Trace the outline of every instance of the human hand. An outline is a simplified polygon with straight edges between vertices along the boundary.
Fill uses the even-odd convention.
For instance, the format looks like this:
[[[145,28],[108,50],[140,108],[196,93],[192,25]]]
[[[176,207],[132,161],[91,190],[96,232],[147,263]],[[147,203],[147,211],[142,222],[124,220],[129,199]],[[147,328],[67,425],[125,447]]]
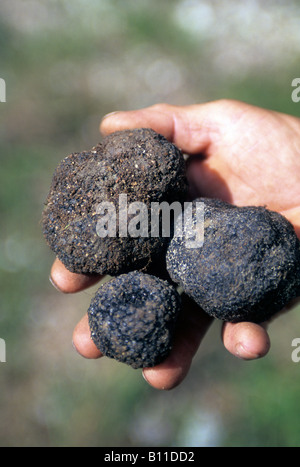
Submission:
[[[204,104],[180,107],[161,104],[141,110],[126,112],[118,112],[108,116],[102,122],[100,128],[103,135],[124,129],[143,127],[149,127],[162,134],[190,156],[187,171],[193,197],[199,196],[219,198],[240,206],[253,205],[263,205],[282,214],[293,223],[298,236],[300,237],[300,192],[298,187],[300,183],[300,119],[290,116],[251,106],[240,102],[223,100]],[[143,370],[144,378],[153,386],[160,389],[170,389],[178,385],[187,374],[194,356],[202,340],[212,321],[196,304],[184,296],[185,311],[182,315],[172,352],[164,362],[156,367]],[[227,350],[239,358],[250,360],[265,356],[269,349],[270,343],[265,324],[243,323],[224,323],[222,330],[223,343]],[[65,293],[74,293],[83,290],[101,279],[96,276],[87,276],[70,273],[57,259],[52,267],[51,278],[56,287]],[[91,340],[86,314],[74,330],[73,341],[77,351],[86,358],[100,358],[101,354]]]

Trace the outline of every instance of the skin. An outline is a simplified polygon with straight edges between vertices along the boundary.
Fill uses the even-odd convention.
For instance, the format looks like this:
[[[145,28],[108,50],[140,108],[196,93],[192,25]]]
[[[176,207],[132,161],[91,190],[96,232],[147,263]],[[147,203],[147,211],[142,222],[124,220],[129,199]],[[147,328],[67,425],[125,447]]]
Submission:
[[[191,156],[188,165],[188,174],[192,196],[216,197],[240,206],[263,205],[272,210],[280,212],[293,224],[300,239],[300,119],[287,115],[256,107],[238,101],[222,100],[197,105],[185,106],[175,106],[160,104],[145,109],[109,114],[101,121],[100,130],[103,136],[119,130],[142,127],[150,127],[161,134],[181,148],[184,153]],[[181,383],[187,374],[193,359],[212,321],[204,312],[188,298],[184,296],[185,310],[179,324],[173,350],[165,362],[153,368],[144,369],[143,376],[150,385],[158,389],[172,389]],[[245,360],[251,360],[264,357],[271,346],[266,324],[243,323],[224,323],[222,329],[222,338],[225,348],[236,357]],[[51,270],[51,282],[63,293],[77,293],[96,283],[100,278],[96,276],[85,276],[71,273],[56,259]],[[88,359],[98,359],[102,356],[91,340],[86,314],[74,330],[73,343],[79,354]]]

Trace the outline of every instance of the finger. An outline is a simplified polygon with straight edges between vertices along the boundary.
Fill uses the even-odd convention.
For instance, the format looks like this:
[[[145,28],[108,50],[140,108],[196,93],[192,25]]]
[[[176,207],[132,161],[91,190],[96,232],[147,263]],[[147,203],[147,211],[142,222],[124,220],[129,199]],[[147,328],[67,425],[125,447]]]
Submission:
[[[179,107],[166,104],[158,104],[147,108],[134,111],[117,112],[107,115],[102,121],[100,125],[100,132],[104,135],[120,130],[144,127],[148,127],[165,136],[168,140],[173,142],[185,152],[189,154],[196,154],[206,150],[211,141],[210,135],[213,130],[214,124],[210,119],[210,115],[214,115],[213,109],[216,103],[209,103],[196,105]]]
[[[90,359],[97,359],[102,357],[102,353],[98,349],[91,339],[91,334],[89,325],[88,320],[88,316],[87,313],[77,325],[73,333],[73,345],[76,350],[79,354],[85,358]]]
[[[223,325],[222,334],[223,342],[226,349],[235,356],[244,360],[252,360],[260,358],[266,355],[270,348],[270,340],[267,332],[263,326],[254,323],[246,322],[241,322],[239,323],[226,323]]]
[[[170,354],[164,362],[152,368],[147,368],[143,370],[143,375],[146,381],[152,386],[157,389],[164,390],[169,390],[174,388],[180,384],[188,374],[193,358],[211,323],[212,319],[206,314],[190,299],[186,296],[182,296],[184,302],[183,311],[178,323],[177,332],[175,336],[173,348]]]
[[[280,213],[282,214],[293,224],[295,231],[299,239],[300,239],[300,208],[298,207],[296,208],[295,208],[283,211]]]
[[[100,124],[100,132],[104,135],[117,131],[136,128],[148,127],[164,135],[168,140],[173,140],[173,110],[175,107],[161,104],[163,105],[158,105],[147,108],[134,111],[121,111],[106,115]]]
[[[178,331],[175,339],[174,346],[168,358],[162,363],[156,367],[144,369],[143,373],[146,380],[149,384],[158,389],[171,389],[180,384],[187,374],[194,356],[202,340],[212,321],[203,311],[189,299],[185,297],[185,301],[189,308],[185,310],[178,324]],[[85,315],[75,328],[73,335],[73,345],[79,354],[88,359],[96,359],[102,357],[102,353],[97,348],[91,339],[91,335],[88,320],[88,315]]]
[[[102,276],[95,274],[78,274],[70,272],[63,264],[59,259],[56,259],[53,264],[51,269],[50,278],[51,283],[60,291],[64,293],[74,293],[82,291],[95,284],[101,280]]]

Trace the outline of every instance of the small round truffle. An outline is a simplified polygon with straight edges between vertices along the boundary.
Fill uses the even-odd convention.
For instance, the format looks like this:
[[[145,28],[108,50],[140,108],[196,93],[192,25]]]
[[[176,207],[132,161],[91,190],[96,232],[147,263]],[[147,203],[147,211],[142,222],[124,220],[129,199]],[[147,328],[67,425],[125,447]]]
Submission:
[[[139,269],[145,268],[165,251],[170,238],[159,235],[151,235],[151,203],[157,203],[178,201],[184,202],[187,190],[184,159],[180,150],[161,135],[150,129],[141,128],[116,132],[104,138],[102,142],[90,151],[71,154],[60,163],[55,172],[42,216],[43,232],[49,246],[68,269],[76,273],[94,273],[116,275]]]
[[[202,222],[194,215],[190,224],[185,225],[183,237],[174,236],[167,251],[167,269],[172,279],[205,311],[210,315],[221,320],[235,322],[241,321],[262,322],[268,320],[271,316],[280,311],[293,299],[300,295],[300,243],[292,226],[282,215],[262,207],[237,207],[218,200],[200,198],[193,202],[194,214],[197,203],[204,207]],[[204,243],[196,248],[190,247],[190,240],[196,232],[204,231]]]
[[[129,365],[134,369],[155,366],[166,358],[172,347],[173,337],[176,321],[180,310],[181,302],[180,296],[173,285],[156,277],[136,271],[114,278],[100,287],[92,301],[88,310],[89,322],[92,340],[103,355]]]

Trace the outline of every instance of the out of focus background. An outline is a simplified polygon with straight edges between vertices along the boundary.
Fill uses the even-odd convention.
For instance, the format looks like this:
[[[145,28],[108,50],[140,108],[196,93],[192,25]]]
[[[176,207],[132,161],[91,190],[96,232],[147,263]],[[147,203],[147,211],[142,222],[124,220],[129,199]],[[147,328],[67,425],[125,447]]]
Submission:
[[[296,0],[228,0],[224,2],[213,0],[0,0],[0,77],[6,81],[6,102],[0,102],[0,335],[6,345],[6,363],[0,363],[0,446],[149,446],[153,447],[240,446],[300,446],[300,364],[292,361],[292,341],[300,336],[299,308],[280,318],[269,327],[272,345],[269,355],[260,361],[242,362],[231,356],[222,346],[220,336],[221,324],[216,322],[207,335],[184,384],[170,392],[158,392],[147,385],[140,372],[110,360],[86,361],[76,354],[71,344],[73,328],[86,311],[94,292],[93,288],[76,296],[59,294],[47,279],[54,258],[42,238],[40,222],[41,214],[54,169],[59,161],[70,153],[90,148],[100,140],[98,129],[101,118],[108,112],[138,108],[161,102],[182,105],[224,98],[240,99],[253,104],[300,116],[300,105],[292,101],[292,80],[300,75],[300,3]]]

